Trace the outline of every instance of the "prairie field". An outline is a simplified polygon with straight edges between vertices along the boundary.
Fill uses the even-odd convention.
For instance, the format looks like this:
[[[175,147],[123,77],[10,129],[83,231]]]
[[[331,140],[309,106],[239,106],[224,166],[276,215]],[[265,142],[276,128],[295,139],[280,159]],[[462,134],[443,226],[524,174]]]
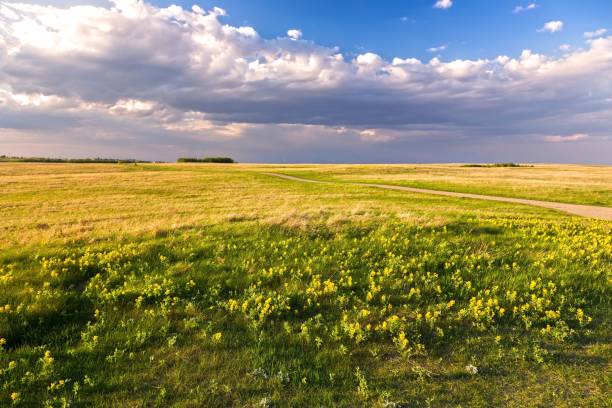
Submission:
[[[377,189],[350,183],[370,182],[612,207],[612,166],[549,165],[509,168],[465,167],[458,165],[367,165],[63,164],[0,163],[0,406],[70,406],[283,407],[287,406],[462,407],[599,407],[612,405],[612,223],[525,205]],[[302,183],[269,176],[268,171],[334,183]]]
[[[424,164],[408,165],[387,165],[367,165],[297,166],[281,169],[286,174],[307,177],[320,180],[331,181],[382,183],[396,185],[430,189],[533,199],[580,204],[612,206],[612,166],[539,164],[516,167],[489,167],[477,165],[428,165]]]

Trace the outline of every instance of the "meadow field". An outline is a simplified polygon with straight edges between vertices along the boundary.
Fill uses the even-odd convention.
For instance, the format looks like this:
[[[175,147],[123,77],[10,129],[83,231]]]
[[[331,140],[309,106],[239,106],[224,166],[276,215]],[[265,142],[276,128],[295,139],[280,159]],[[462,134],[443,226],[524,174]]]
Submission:
[[[420,188],[532,199],[589,205],[612,206],[612,166],[562,165],[549,164],[527,165],[519,167],[482,167],[475,165],[429,165],[425,164],[407,165],[387,165],[373,165],[295,166],[280,169],[283,173],[298,176],[327,181],[344,182],[379,183]]]
[[[513,168],[463,167],[459,165],[340,165],[102,164],[0,163],[0,406],[332,407],[492,407],[593,407],[612,406],[612,223],[530,206],[369,188],[347,182],[372,182],[612,207],[612,167],[539,165]],[[302,183],[268,176],[266,171],[336,182],[328,184]]]

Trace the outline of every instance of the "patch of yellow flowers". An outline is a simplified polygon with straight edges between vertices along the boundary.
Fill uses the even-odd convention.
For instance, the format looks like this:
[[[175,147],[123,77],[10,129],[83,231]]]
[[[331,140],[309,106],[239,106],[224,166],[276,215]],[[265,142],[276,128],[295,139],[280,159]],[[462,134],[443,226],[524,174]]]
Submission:
[[[274,333],[321,348],[331,344],[342,355],[363,344],[388,345],[405,358],[422,353],[442,341],[460,339],[468,334],[476,336],[490,334],[500,343],[499,329],[508,327],[561,342],[590,325],[589,300],[575,293],[576,284],[570,280],[585,274],[603,282],[612,257],[612,237],[602,225],[576,222],[546,223],[534,219],[495,219],[493,227],[512,232],[513,237],[498,236],[495,240],[468,240],[443,228],[409,227],[402,225],[384,225],[356,238],[340,232],[330,238],[311,237],[306,234],[237,238],[232,243],[221,240],[201,243],[177,238],[161,248],[145,243],[122,244],[110,249],[89,248],[40,259],[40,282],[26,285],[21,300],[0,306],[0,324],[28,326],[42,309],[61,314],[63,287],[82,284],[82,294],[95,308],[74,350],[92,353],[114,352],[105,356],[108,364],[140,358],[140,349],[162,337],[169,348],[177,346],[181,337],[197,333],[214,348],[233,336],[228,327],[239,324],[256,333]],[[49,349],[35,362],[20,365],[11,360],[4,371],[14,384],[33,372],[32,366],[38,363],[45,379],[54,371],[55,359]],[[0,285],[10,284],[18,274],[13,265],[0,267]],[[58,378],[47,386],[49,391],[61,392],[68,382]],[[20,392],[10,394],[11,401],[20,401]],[[567,268],[574,275],[556,276]],[[7,342],[0,337],[0,354]],[[113,340],[110,331],[123,333]],[[194,254],[208,253],[203,260]]]

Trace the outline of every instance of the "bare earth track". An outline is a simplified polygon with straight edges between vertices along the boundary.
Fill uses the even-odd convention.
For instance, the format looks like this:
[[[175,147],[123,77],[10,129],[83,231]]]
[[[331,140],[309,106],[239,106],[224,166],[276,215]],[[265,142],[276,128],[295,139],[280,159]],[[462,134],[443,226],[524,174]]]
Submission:
[[[382,184],[364,183],[349,183],[355,185],[393,190],[406,191],[418,193],[430,194],[447,196],[505,202],[536,206],[557,210],[576,215],[604,220],[612,220],[612,208],[596,206],[562,203],[536,200],[484,195],[467,193],[445,191],[417,188]],[[328,182],[308,179],[276,173],[264,173],[264,174],[289,180],[302,182],[324,184],[335,184],[332,182]]]

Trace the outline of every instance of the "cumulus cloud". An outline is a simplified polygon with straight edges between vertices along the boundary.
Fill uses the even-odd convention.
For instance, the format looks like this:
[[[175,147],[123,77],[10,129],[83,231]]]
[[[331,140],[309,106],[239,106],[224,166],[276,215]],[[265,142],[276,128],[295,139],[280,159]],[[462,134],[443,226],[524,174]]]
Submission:
[[[437,0],[433,7],[435,8],[442,9],[447,9],[453,6],[453,0]]]
[[[586,139],[589,137],[588,134],[582,133],[574,133],[576,134],[561,136],[563,135],[557,135],[545,136],[544,140],[545,139],[548,142],[557,143],[578,141]]]
[[[559,49],[562,51],[569,51],[571,49],[571,45],[567,44],[563,44],[559,46]]]
[[[606,34],[607,33],[607,29],[603,28],[590,32],[585,32],[584,35],[585,38],[590,39],[600,37]]]
[[[450,159],[476,160],[475,151],[482,152],[481,161],[495,160],[484,146],[504,145],[509,153],[514,142],[543,144],[542,135],[572,135],[575,128],[592,135],[588,143],[596,143],[612,126],[611,82],[607,79],[612,71],[612,38],[592,38],[585,47],[554,57],[526,50],[517,56],[501,56],[491,59],[422,60],[403,56],[388,60],[373,52],[352,56],[343,55],[339,49],[321,46],[309,41],[293,41],[291,37],[263,38],[254,27],[223,24],[224,10],[171,6],[162,8],[137,0],[116,0],[109,6],[46,7],[30,4],[0,3],[0,149],[7,153],[28,154],[38,151],[108,155],[123,151],[165,159],[187,154],[190,149],[206,149],[209,154],[235,154],[239,160],[327,160],[359,161]],[[590,157],[612,157],[610,143],[600,145]]]
[[[295,40],[297,40],[302,37],[302,31],[298,29],[291,29],[287,31],[287,36],[292,39]]]
[[[548,32],[552,33],[560,31],[563,29],[564,23],[561,21],[549,21],[544,24],[539,30],[536,31],[541,32]]]
[[[517,6],[513,9],[513,13],[517,14],[522,12],[527,11],[533,10],[541,6],[538,5],[540,4],[535,3],[531,3],[525,6],[520,6],[522,5]]]

